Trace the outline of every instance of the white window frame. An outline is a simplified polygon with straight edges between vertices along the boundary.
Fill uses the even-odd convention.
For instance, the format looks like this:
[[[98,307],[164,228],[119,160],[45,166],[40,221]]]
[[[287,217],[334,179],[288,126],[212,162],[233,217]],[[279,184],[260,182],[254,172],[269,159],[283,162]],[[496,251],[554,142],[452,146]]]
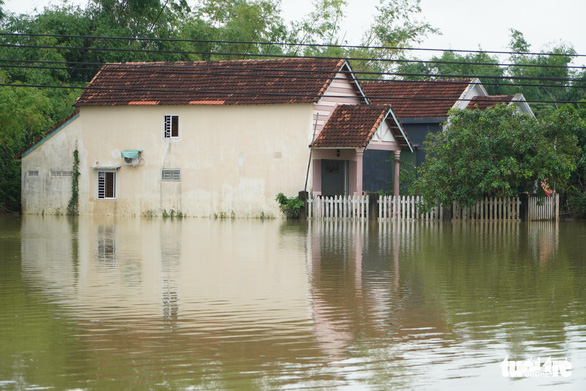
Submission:
[[[117,199],[117,172],[110,170],[105,170],[103,171],[97,171],[98,178],[97,183],[97,199]],[[106,182],[107,174],[112,174],[112,196],[108,196],[106,193]]]
[[[175,140],[180,139],[181,133],[181,129],[179,115],[164,115],[163,120],[163,139]],[[173,135],[173,128],[174,118],[176,118],[176,136]]]
[[[162,169],[161,174],[161,181],[168,182],[180,182],[181,180],[181,170],[179,169]]]

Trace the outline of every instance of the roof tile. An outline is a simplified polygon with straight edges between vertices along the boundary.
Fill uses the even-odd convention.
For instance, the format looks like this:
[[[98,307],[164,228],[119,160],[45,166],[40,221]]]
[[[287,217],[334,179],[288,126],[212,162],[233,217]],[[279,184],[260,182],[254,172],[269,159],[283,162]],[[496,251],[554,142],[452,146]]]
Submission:
[[[342,70],[345,63],[345,59],[317,58],[282,58],[284,59],[237,60],[202,62],[121,63],[104,65],[77,100],[76,106],[110,106],[134,104],[138,102],[156,102],[160,105],[215,104],[227,104],[313,103],[318,101],[338,72]]]
[[[471,80],[454,80],[420,81],[386,80],[378,81],[367,81],[360,83],[367,97],[372,103],[385,104],[389,104],[393,107],[393,111],[399,119],[404,118],[436,118],[447,117],[449,111],[462,95],[471,82]]]
[[[314,148],[366,148],[376,131],[391,109],[390,105],[338,105],[314,143]]]
[[[494,95],[492,96],[476,96],[472,98],[467,107],[469,109],[473,109],[484,110],[490,107],[493,107],[499,104],[505,103],[510,105],[515,95]]]

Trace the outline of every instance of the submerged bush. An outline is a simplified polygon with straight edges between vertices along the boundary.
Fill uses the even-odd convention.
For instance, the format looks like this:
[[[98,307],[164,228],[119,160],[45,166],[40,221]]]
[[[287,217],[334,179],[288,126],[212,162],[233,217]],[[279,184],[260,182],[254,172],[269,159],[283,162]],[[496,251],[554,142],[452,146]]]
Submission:
[[[276,200],[279,204],[281,211],[285,214],[288,219],[296,219],[300,217],[301,212],[305,205],[304,202],[298,196],[290,197],[285,196],[283,193],[279,193],[276,197]]]

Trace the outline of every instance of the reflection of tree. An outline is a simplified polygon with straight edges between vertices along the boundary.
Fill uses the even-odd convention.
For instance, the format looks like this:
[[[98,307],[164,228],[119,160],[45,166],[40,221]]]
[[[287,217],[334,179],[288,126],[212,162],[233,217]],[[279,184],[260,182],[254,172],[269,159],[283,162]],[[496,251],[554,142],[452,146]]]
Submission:
[[[576,281],[577,275],[568,264],[569,258],[563,254],[559,245],[557,230],[553,224],[528,224],[500,222],[483,222],[479,223],[458,223],[446,225],[441,243],[434,243],[429,235],[422,236],[407,258],[405,265],[412,265],[424,282],[425,295],[438,299],[454,329],[455,337],[467,342],[476,341],[476,349],[486,351],[486,342],[498,341],[505,343],[511,357],[522,357],[537,345],[547,355],[558,353],[564,354],[569,309],[580,286],[584,287],[584,277],[581,285]]]

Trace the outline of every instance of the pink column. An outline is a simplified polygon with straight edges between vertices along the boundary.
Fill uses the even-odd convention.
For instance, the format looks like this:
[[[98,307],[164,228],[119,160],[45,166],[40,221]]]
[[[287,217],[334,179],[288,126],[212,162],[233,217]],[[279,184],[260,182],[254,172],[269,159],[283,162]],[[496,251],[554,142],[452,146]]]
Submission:
[[[321,159],[313,159],[313,183],[311,191],[314,195],[321,194],[322,183],[321,172]]]
[[[399,161],[400,157],[400,151],[394,151],[394,186],[393,188],[394,192],[394,196],[399,196],[400,194],[400,165]]]
[[[363,183],[363,156],[364,150],[356,150],[356,190],[355,195],[362,195]]]

